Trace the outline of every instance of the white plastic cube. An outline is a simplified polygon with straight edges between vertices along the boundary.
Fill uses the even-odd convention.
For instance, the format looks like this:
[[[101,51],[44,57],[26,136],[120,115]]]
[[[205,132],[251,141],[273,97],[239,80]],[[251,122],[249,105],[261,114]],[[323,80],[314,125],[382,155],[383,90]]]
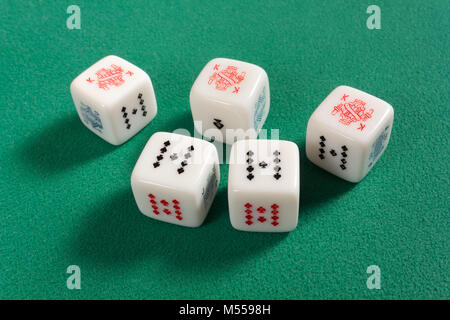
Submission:
[[[97,62],[74,79],[70,87],[73,100],[80,118],[87,128],[111,144],[118,145],[128,140],[143,128],[157,115],[157,105],[151,79],[144,71],[127,61],[119,57],[110,55]]]
[[[358,182],[364,178],[377,161],[384,151],[389,141],[393,123],[394,112],[392,106],[383,100],[364,92],[347,86],[339,86],[331,92],[328,96],[317,108],[310,117],[307,128],[306,141],[306,153],[309,160],[320,167],[341,178],[353,182]]]
[[[245,62],[223,58],[216,58],[207,63],[196,80],[190,92],[190,104],[196,130],[204,136],[210,139],[231,144],[237,140],[250,137],[256,137],[266,120],[270,106],[270,91],[267,73],[261,67]]]
[[[131,185],[138,208],[143,214],[155,219],[167,222],[190,227],[197,227],[201,225],[206,217],[215,196],[220,180],[220,174],[217,150],[213,144],[203,140],[173,133],[157,132],[149,139],[136,164],[131,177]]]
[[[255,140],[251,139],[237,141],[231,148],[229,169],[228,190],[229,211],[231,224],[236,229],[246,231],[269,232],[287,232],[296,228],[298,221],[300,181],[300,164],[298,146],[293,142],[277,140]]]

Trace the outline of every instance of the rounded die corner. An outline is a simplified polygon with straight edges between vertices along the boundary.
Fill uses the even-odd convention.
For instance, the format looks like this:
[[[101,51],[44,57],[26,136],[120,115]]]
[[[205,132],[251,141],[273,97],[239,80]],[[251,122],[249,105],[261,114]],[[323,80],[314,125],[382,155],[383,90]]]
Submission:
[[[388,113],[392,118],[392,123],[394,118],[395,112],[394,107],[388,102],[384,100],[381,100],[386,104],[388,112]]]
[[[154,141],[161,137],[162,140],[163,138],[167,136],[168,132],[160,131],[156,131],[151,135],[147,141],[143,151],[144,153],[144,150],[148,150],[151,146]]]
[[[135,67],[139,69],[139,70],[142,74],[142,81],[144,82],[144,86],[149,86],[149,89],[151,89],[153,93],[154,89],[152,80],[150,76],[147,72],[140,68],[136,66]]]
[[[80,89],[80,82],[81,74],[77,76],[70,82],[69,89],[72,95],[73,96],[76,92],[76,91]]]
[[[198,77],[194,82],[190,90],[189,95],[189,101],[192,109],[192,104],[196,101],[194,101],[197,97],[198,96],[195,96],[199,94],[198,90],[199,92],[198,81]]]
[[[323,104],[326,99],[325,99],[312,111],[311,115],[308,120],[307,125],[307,129],[314,123],[324,123],[324,121],[321,121],[320,113],[320,109],[321,109]]]
[[[234,229],[240,232],[256,232],[253,230],[249,230],[251,229],[246,228],[233,219],[231,218],[231,214],[230,217],[230,223],[233,229]]]
[[[351,86],[344,84],[340,84],[342,85],[339,85],[333,89],[330,93],[331,94],[337,92],[335,91],[344,90],[353,90],[362,91]]]
[[[214,58],[213,58],[209,60],[208,61],[205,65],[206,66],[214,63],[218,61],[225,60],[234,60],[229,58],[223,57],[216,57]]]
[[[137,170],[137,162],[134,167],[130,176],[130,180],[129,180],[131,188],[134,192],[134,190],[137,186],[139,183],[139,177],[136,170]]]
[[[367,175],[370,171],[370,170],[366,172],[354,177],[343,177],[345,176],[339,177],[342,179],[350,183],[357,184],[361,182]]]
[[[287,148],[294,150],[295,154],[298,155],[299,155],[299,147],[297,143],[293,141],[287,140],[281,140],[279,141],[286,145]]]
[[[119,146],[123,144],[128,141],[131,137],[130,137],[126,139],[103,139],[112,145],[117,146]]]
[[[265,84],[263,85],[267,85],[269,92],[270,86],[269,77],[267,71],[262,67],[258,65],[252,64],[257,67],[257,71],[258,69],[262,75],[262,82]]]
[[[204,218],[189,224],[176,223],[177,225],[194,229],[199,228],[201,227],[206,219],[206,215]]]
[[[109,54],[107,55],[98,61],[100,61],[104,59],[119,59],[124,60],[123,58],[117,55],[113,54]]]

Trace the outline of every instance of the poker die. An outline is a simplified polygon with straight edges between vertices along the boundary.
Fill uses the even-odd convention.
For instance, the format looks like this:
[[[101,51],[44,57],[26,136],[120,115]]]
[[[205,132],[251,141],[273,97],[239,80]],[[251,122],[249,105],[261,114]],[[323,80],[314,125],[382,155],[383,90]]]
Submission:
[[[266,73],[261,67],[245,62],[223,58],[216,58],[207,63],[197,78],[190,92],[190,104],[196,130],[204,136],[210,139],[231,144],[237,140],[250,137],[256,137],[267,117],[270,105],[270,94],[268,77]]]
[[[306,153],[309,160],[322,168],[339,177],[352,182],[358,182],[365,177],[383,153],[389,141],[393,123],[394,112],[392,106],[383,100],[359,90],[346,86],[339,86],[331,92],[328,96],[317,108],[310,117],[307,127],[306,142]]]
[[[299,151],[297,146],[294,142],[275,140],[254,140],[240,140],[232,145],[230,156],[228,191],[229,211],[231,224],[236,229],[246,231],[273,232],[286,232],[295,229],[297,225],[299,208],[300,172]]]
[[[111,55],[100,60],[79,75],[71,84],[70,88],[74,103],[80,118],[87,128],[111,144],[118,145],[128,140],[148,124],[155,116],[157,112],[156,100],[151,80],[145,72],[136,66],[119,57]]]
[[[217,151],[213,144],[203,140],[173,133],[157,132],[149,140],[142,152],[131,175],[131,185],[138,208],[143,214],[155,219],[167,222],[190,227],[197,227],[202,224],[211,206],[219,184],[220,178],[218,155]]]

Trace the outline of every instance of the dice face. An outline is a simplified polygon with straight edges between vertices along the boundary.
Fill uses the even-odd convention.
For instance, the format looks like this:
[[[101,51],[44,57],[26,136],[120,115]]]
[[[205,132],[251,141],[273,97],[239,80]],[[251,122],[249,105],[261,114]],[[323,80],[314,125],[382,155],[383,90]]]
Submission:
[[[196,227],[202,224],[210,208],[218,187],[220,179],[219,163],[217,151],[213,144],[199,139],[171,133],[157,132],[150,139],[143,150],[134,168],[131,179],[131,184],[134,196],[139,209],[143,214],[155,219],[184,226]]]
[[[300,178],[299,150],[296,144],[288,141],[272,140],[241,140],[232,145],[230,157],[228,188],[229,211],[231,224],[236,229],[245,231],[268,232],[286,232],[295,229],[298,221]]]
[[[388,103],[376,97],[356,89],[346,86],[341,86],[333,90],[329,95],[319,106],[310,117],[307,128],[306,143],[306,153],[309,160],[333,174],[351,182],[358,182],[365,177],[384,151],[389,141],[393,122],[394,110]]]
[[[267,74],[261,67],[245,62],[223,58],[217,58],[210,61],[200,73],[191,90],[190,97],[190,104],[196,130],[208,138],[223,142],[230,143],[248,137],[256,137],[267,117],[270,105],[270,92]]]
[[[157,105],[151,80],[145,72],[136,66],[117,56],[107,56],[99,61],[83,72],[71,83],[71,92],[75,106],[82,122],[92,131],[105,140],[115,145],[121,144],[133,136],[148,124],[155,116],[157,112]]]

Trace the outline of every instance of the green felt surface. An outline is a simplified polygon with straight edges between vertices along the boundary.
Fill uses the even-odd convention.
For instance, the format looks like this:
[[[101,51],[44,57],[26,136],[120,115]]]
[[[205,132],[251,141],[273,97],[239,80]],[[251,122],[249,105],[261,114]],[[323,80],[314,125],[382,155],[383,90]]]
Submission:
[[[213,3],[209,1],[80,1],[82,30],[68,30],[66,8],[72,2],[50,1],[3,1],[0,14],[1,76],[1,131],[0,298],[138,298],[157,299],[260,298],[264,299],[335,298],[449,298],[449,116],[449,1],[222,1]],[[130,175],[139,154],[153,132],[185,128],[194,133],[189,106],[189,92],[194,80],[206,62],[215,57],[228,57],[261,65],[269,75],[271,90],[271,109],[264,128],[280,128],[280,138],[297,142],[301,153],[301,198],[299,226],[289,234],[263,234],[239,232],[230,227],[226,194],[228,165],[221,165],[222,178],[216,199],[204,225],[196,229],[185,228],[148,219],[138,211],[130,187]],[[333,88],[342,84],[352,86],[384,99],[395,108],[395,118],[391,141],[384,155],[365,179],[356,185],[341,180],[316,167],[306,159],[304,149],[306,124],[311,113]],[[108,144],[86,129],[77,116],[69,91],[70,82],[82,71],[109,53],[121,56],[145,70],[152,78],[159,109],[156,119],[125,145],[117,147]],[[66,267],[77,264],[81,269],[81,290],[67,290],[66,285]],[[377,264],[381,270],[381,291],[366,288],[366,267]],[[371,3],[381,7],[381,30],[368,30],[366,9]]]

